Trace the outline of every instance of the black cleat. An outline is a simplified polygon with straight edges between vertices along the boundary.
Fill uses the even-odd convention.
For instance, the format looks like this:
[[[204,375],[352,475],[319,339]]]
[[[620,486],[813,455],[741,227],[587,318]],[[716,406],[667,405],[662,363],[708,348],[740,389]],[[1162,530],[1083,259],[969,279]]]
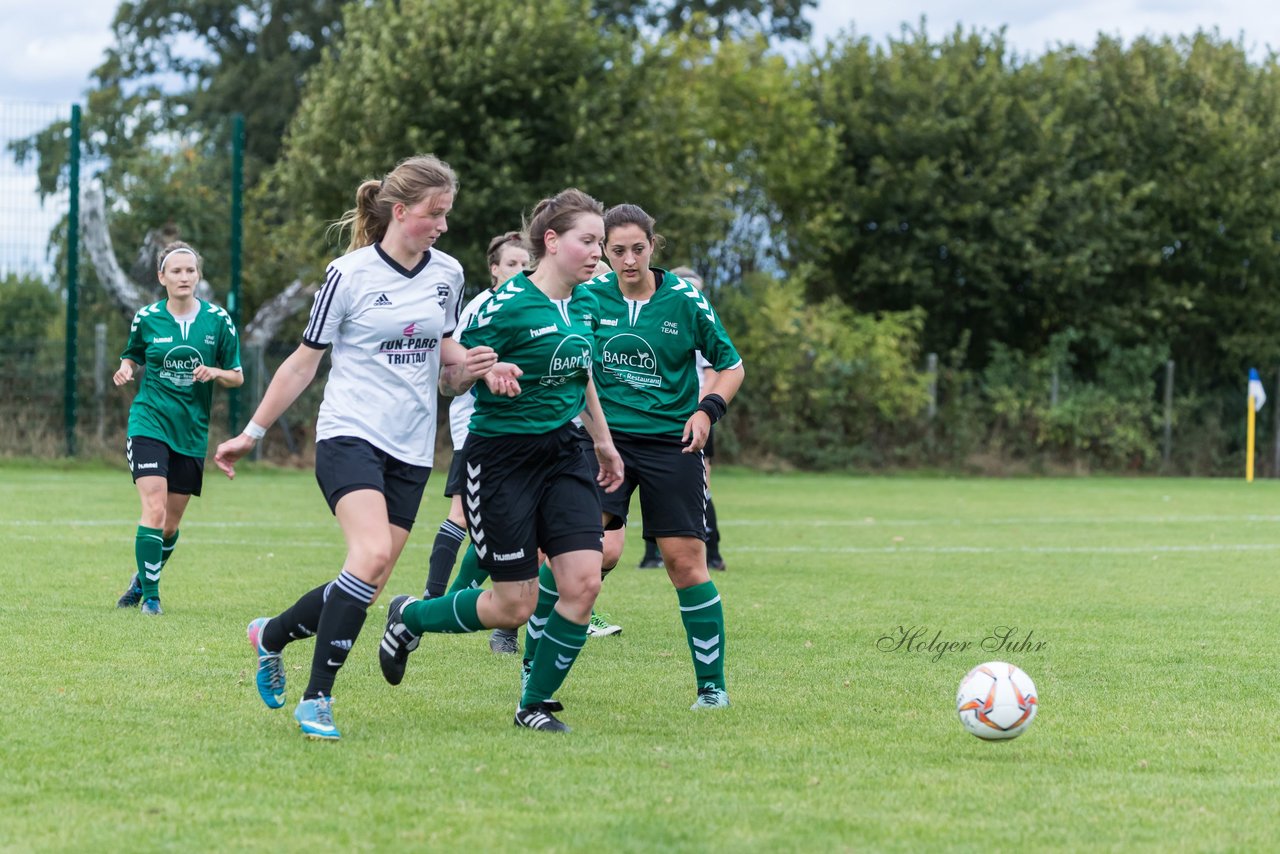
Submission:
[[[551,711],[561,711],[563,707],[555,701],[532,704],[527,707],[517,709],[514,720],[514,726],[543,731],[568,733],[571,729],[553,715]]]
[[[142,590],[136,573],[132,578],[128,589],[118,598],[116,608],[130,608],[137,607],[140,603],[142,599]]]
[[[378,654],[380,667],[387,682],[392,685],[400,684],[404,676],[408,655],[418,647],[421,638],[410,632],[401,619],[404,607],[418,599],[408,595],[401,595],[392,599],[388,612],[387,624],[380,645]]]

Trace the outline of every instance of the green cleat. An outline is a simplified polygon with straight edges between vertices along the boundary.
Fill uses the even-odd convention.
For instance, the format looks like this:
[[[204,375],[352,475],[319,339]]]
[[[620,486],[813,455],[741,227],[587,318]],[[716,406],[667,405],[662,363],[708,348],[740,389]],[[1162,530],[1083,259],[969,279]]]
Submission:
[[[620,635],[622,632],[622,627],[611,623],[610,619],[607,614],[601,613],[597,613],[593,610],[588,624],[587,633],[589,637],[605,637],[615,635]]]

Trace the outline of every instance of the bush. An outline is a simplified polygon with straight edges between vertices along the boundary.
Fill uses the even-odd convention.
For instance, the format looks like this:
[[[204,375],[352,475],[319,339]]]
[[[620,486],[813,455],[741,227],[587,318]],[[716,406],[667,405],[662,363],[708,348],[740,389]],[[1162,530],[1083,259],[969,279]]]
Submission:
[[[926,378],[919,370],[919,343],[924,317],[920,310],[885,313],[875,317],[858,314],[834,298],[818,305],[804,305],[802,290],[787,281],[754,273],[720,306],[728,329],[745,362],[746,380],[727,422],[744,458],[778,462],[805,468],[832,468],[876,466],[894,461],[895,448],[921,433],[920,415],[927,402]]]
[[[63,313],[62,302],[57,293],[40,280],[9,274],[0,281],[0,340],[19,342],[29,342],[33,351],[46,339]]]

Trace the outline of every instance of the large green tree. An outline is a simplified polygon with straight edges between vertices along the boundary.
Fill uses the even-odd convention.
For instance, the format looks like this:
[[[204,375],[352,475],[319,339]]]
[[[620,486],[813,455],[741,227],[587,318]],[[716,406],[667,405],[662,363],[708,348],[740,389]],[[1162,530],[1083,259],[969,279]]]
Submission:
[[[325,239],[325,225],[352,204],[354,186],[363,178],[380,175],[407,154],[429,151],[448,161],[461,176],[461,191],[443,249],[457,255],[483,280],[481,253],[491,234],[516,227],[538,198],[578,184],[608,204],[630,201],[652,210],[667,241],[667,261],[706,263],[730,241],[740,217],[767,209],[758,197],[756,177],[767,168],[759,154],[774,147],[817,152],[800,160],[823,163],[825,134],[814,130],[810,106],[791,96],[794,82],[784,61],[770,54],[764,38],[715,42],[710,23],[699,19],[692,28],[638,44],[630,33],[601,33],[588,14],[588,0],[549,0],[535,9],[514,0],[439,0],[430,4],[376,4],[350,7],[343,40],[317,69],[290,131],[284,156],[272,174],[259,207],[266,219],[259,233],[292,235],[279,243],[301,251],[294,259],[314,268],[343,247]],[[284,270],[269,277],[276,282],[290,275]]]
[[[1043,352],[1054,335],[1072,330],[1077,365],[1086,372],[1113,346],[1167,346],[1196,382],[1227,380],[1248,356],[1259,361],[1280,355],[1265,330],[1275,311],[1265,295],[1277,273],[1277,173],[1270,141],[1276,137],[1278,84],[1272,59],[1256,66],[1238,45],[1204,34],[1180,41],[1139,39],[1128,47],[1103,37],[1091,53],[1065,48],[1032,61],[1011,55],[1001,35],[956,31],[937,41],[920,29],[879,49],[866,40],[847,40],[816,61],[807,82],[823,122],[838,135],[838,164],[823,186],[835,218],[827,235],[809,233],[793,254],[811,263],[809,282],[815,296],[838,295],[862,311],[926,309],[925,346],[942,353],[964,343],[970,363],[983,366],[997,344],[1030,354]],[[803,203],[786,211],[799,220],[809,212]]]
[[[716,37],[721,39],[756,34],[791,39],[805,39],[811,34],[811,25],[805,17],[806,12],[817,5],[817,0],[659,0],[648,2],[633,0],[594,0],[595,13],[606,19],[634,29],[649,28],[653,30],[672,32],[680,30],[701,17],[712,24]]]

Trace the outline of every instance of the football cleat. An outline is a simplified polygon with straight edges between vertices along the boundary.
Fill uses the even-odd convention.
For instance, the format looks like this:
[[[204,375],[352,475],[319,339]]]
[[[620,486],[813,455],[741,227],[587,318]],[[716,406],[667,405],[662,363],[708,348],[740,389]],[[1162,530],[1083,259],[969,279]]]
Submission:
[[[590,618],[587,629],[587,633],[589,637],[605,637],[613,635],[620,635],[622,632],[622,627],[618,625],[612,624],[607,614],[597,613],[593,611]]]
[[[152,597],[144,600],[141,605],[141,613],[145,615],[154,616],[164,615],[159,599]]]
[[[509,629],[494,629],[489,640],[489,645],[492,652],[500,654],[518,654],[520,650],[518,639],[518,631]]]
[[[295,711],[295,717],[303,734],[309,739],[320,740],[336,740],[340,738],[340,733],[334,723],[332,715],[333,698],[321,696],[311,700],[302,700]]]
[[[389,607],[386,628],[379,647],[379,663],[385,679],[390,685],[399,685],[403,679],[409,653],[415,650],[420,642],[420,637],[412,633],[402,621],[403,610],[409,604],[420,600],[408,595],[401,595],[393,598]]]
[[[247,635],[258,661],[256,680],[257,689],[262,700],[270,709],[283,707],[285,699],[285,674],[281,653],[270,653],[261,645],[261,634],[270,619],[264,617],[255,619],[248,625]]]
[[[532,704],[528,707],[518,708],[515,714],[514,725],[518,727],[543,731],[568,733],[571,729],[553,715],[551,711],[561,711],[562,707],[558,703],[550,702]]]
[[[717,687],[713,682],[708,682],[698,689],[697,701],[691,706],[691,710],[707,709],[728,707],[730,703],[727,693],[724,689]]]
[[[137,607],[141,601],[142,597],[142,589],[136,573],[132,578],[129,587],[119,598],[117,602],[117,608],[130,608]]]

